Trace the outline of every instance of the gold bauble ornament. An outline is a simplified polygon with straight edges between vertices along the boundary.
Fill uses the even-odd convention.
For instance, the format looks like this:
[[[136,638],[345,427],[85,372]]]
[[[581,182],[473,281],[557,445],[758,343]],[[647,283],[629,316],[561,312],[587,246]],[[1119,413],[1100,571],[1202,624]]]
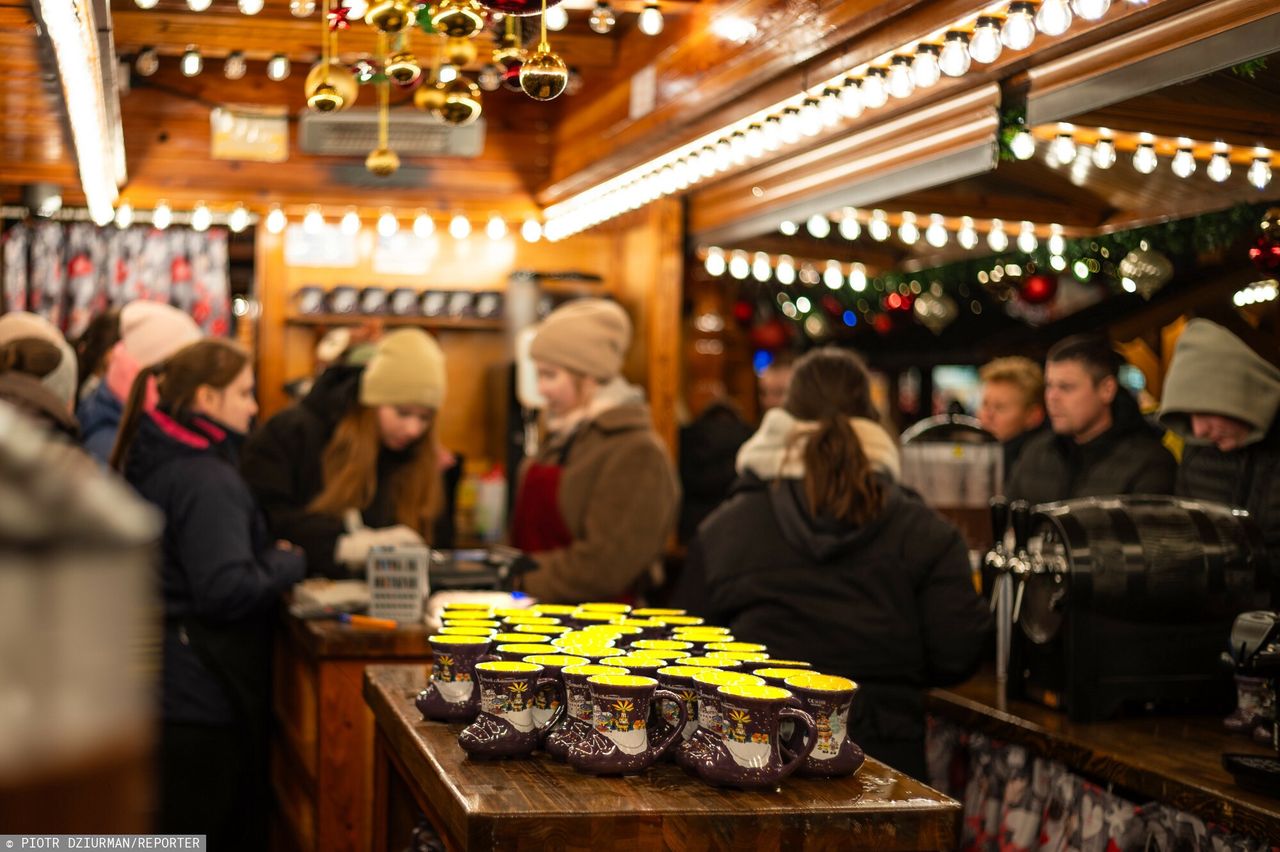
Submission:
[[[556,98],[565,90],[568,80],[568,69],[563,60],[545,44],[540,45],[540,49],[526,60],[520,69],[519,76],[521,88],[531,98],[542,101],[548,101]]]
[[[382,177],[390,176],[397,171],[400,165],[400,160],[396,152],[387,148],[377,148],[368,155],[365,165],[368,171],[377,176]]]
[[[526,55],[525,51],[518,36],[512,32],[503,35],[498,46],[494,50],[492,56],[495,63],[502,64],[506,61],[523,61]]]
[[[416,20],[415,5],[407,0],[381,0],[369,6],[364,19],[368,25],[386,34],[393,35],[404,31],[412,26]]]
[[[481,30],[485,19],[485,9],[475,0],[443,0],[432,10],[431,23],[435,29],[450,38],[469,38]]]
[[[389,57],[385,65],[384,71],[388,78],[400,85],[409,85],[416,81],[421,73],[420,66],[412,53],[406,50],[402,50]]]
[[[344,110],[354,105],[357,99],[359,88],[354,75],[346,66],[334,59],[327,66],[321,61],[312,66],[303,85],[309,106],[313,109],[324,112]]]
[[[444,55],[447,62],[461,68],[471,64],[477,59],[478,53],[475,42],[468,38],[449,38],[446,43]]]
[[[482,111],[482,98],[480,89],[475,83],[462,76],[444,86],[444,102],[439,111],[440,118],[447,124],[458,127],[469,125],[479,117]]]
[[[431,80],[425,80],[421,86],[414,92],[414,104],[419,110],[439,116],[440,112],[444,106],[446,98],[446,94],[444,85]]]

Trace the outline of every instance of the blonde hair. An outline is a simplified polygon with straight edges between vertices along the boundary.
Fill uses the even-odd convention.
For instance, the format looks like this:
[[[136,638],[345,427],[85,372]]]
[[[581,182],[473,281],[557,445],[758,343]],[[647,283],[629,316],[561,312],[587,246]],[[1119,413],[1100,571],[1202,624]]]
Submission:
[[[1018,356],[1010,356],[996,359],[985,365],[980,372],[980,380],[985,383],[997,383],[1001,382],[1013,385],[1023,393],[1025,408],[1043,405],[1045,385],[1043,372],[1040,366],[1029,358]]]

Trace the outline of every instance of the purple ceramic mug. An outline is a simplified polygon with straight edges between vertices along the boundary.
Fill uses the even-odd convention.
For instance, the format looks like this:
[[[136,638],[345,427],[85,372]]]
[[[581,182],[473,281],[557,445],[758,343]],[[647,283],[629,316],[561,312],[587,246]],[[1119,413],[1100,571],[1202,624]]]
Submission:
[[[564,697],[560,694],[560,706],[555,709],[545,725],[537,726],[533,719],[533,708],[536,694],[545,689],[561,691],[562,687],[556,679],[542,676],[545,670],[542,666],[521,661],[489,661],[476,664],[475,671],[481,697],[481,708],[476,720],[462,731],[458,739],[462,748],[474,757],[506,757],[525,756],[531,753],[546,730],[556,723],[564,711]]]
[[[472,721],[479,710],[479,692],[476,687],[474,671],[476,666],[488,653],[490,640],[486,637],[457,634],[432,635],[428,640],[433,650],[433,662],[428,687],[419,693],[415,703],[425,719],[440,721]]]
[[[567,761],[580,771],[596,774],[630,774],[644,769],[652,764],[679,739],[687,714],[684,703],[676,693],[658,687],[658,681],[653,678],[629,674],[593,675],[588,678],[593,716],[593,731],[570,748]],[[676,709],[676,724],[662,736],[651,735],[648,723],[651,707],[654,701],[669,701]]]
[[[762,679],[751,675],[711,668],[706,668],[693,676],[697,700],[697,727],[688,739],[682,742],[675,753],[676,762],[688,771],[697,774],[702,763],[712,759],[712,753],[721,749],[721,724],[718,689],[722,685],[737,683],[759,685],[765,683]]]
[[[681,739],[674,748],[663,756],[667,759],[674,760],[677,749],[691,738],[698,728],[697,715],[697,694],[694,676],[706,669],[695,667],[687,667],[676,664],[658,670],[658,680],[660,686],[678,695],[684,703],[687,711],[686,720],[681,729]],[[666,729],[674,727],[677,720],[675,712],[668,705],[664,704],[661,713],[655,717],[653,724],[656,733],[665,733]]]
[[[787,678],[784,685],[799,700],[801,707],[812,716],[816,724],[816,741],[808,757],[797,770],[796,775],[812,777],[838,777],[852,774],[860,768],[866,758],[863,750],[847,736],[851,702],[858,688],[855,682],[846,678],[807,672]],[[796,744],[793,736],[785,744],[794,751]]]
[[[594,675],[616,674],[618,669],[597,664],[588,663],[563,668],[561,674],[566,692],[566,710],[561,723],[553,726],[543,744],[543,749],[556,760],[566,761],[571,748],[585,737],[593,735],[593,716],[588,679]]]
[[[720,711],[723,720],[722,749],[698,767],[698,774],[706,782],[744,789],[772,788],[798,768],[810,754],[816,740],[816,724],[809,714],[792,706],[793,695],[789,690],[766,685],[731,684],[719,687]],[[779,729],[783,719],[793,720],[797,728],[796,749],[784,757]]]
[[[548,690],[542,690],[534,697],[533,712],[533,719],[535,726],[543,727],[562,704],[567,705],[567,693],[561,671],[567,667],[585,664],[589,661],[584,658],[565,654],[545,653],[525,657],[523,661],[543,666],[547,675],[555,679],[561,686],[559,693]],[[567,709],[553,725],[544,729],[539,745],[544,746],[547,739],[555,730],[563,726],[567,717]]]

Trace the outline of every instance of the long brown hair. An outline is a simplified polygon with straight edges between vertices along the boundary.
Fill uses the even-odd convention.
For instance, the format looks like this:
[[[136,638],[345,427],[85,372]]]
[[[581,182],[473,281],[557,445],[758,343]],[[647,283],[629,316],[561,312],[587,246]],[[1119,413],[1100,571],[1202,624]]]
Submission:
[[[219,390],[227,388],[252,361],[249,352],[239,344],[225,339],[207,338],[191,344],[159,364],[140,370],[131,387],[110,459],[112,469],[123,470],[131,444],[136,436],[145,407],[149,384],[152,378],[157,378],[159,405],[179,421],[189,416],[199,387],[206,386]]]
[[[323,489],[308,506],[309,511],[340,517],[351,508],[364,509],[372,502],[378,488],[377,471],[381,440],[376,408],[356,404],[339,422],[322,455]],[[429,544],[433,523],[441,508],[442,496],[434,416],[430,426],[418,441],[411,459],[396,471],[392,484],[396,521],[417,531]]]
[[[882,484],[877,480],[861,442],[851,427],[848,419],[856,417],[880,422],[880,417],[872,401],[869,375],[862,359],[851,351],[829,348],[811,351],[796,363],[784,405],[785,410],[796,419],[818,423],[817,431],[808,435],[803,455],[805,495],[812,513],[861,525],[875,518],[883,509],[886,495]]]

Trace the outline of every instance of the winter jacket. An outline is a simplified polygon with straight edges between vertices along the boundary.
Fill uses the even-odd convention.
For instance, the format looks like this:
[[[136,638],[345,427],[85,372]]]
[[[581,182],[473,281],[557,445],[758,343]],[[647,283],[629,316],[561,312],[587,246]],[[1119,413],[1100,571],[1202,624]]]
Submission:
[[[1131,494],[1173,494],[1177,461],[1161,443],[1159,434],[1144,420],[1132,395],[1121,388],[1117,393],[1111,407],[1113,423],[1109,431],[1081,446],[1071,438],[1048,431],[1028,441],[1007,480],[1006,493],[1009,499],[1023,499],[1035,504],[1085,497]]]
[[[739,448],[752,434],[753,430],[730,406],[712,403],[702,414],[679,431],[679,470],[682,495],[678,535],[682,542],[691,539],[702,521],[728,497],[736,478],[735,461]]]
[[[1046,420],[1044,424],[1021,433],[1015,437],[1002,443],[1004,476],[1007,483],[1010,479],[1017,462],[1026,446],[1038,437],[1051,431]]]
[[[573,427],[554,434],[521,469],[521,484],[528,462],[555,464],[564,456],[557,503],[560,514],[574,541],[569,547],[535,554],[537,569],[524,577],[524,591],[546,602],[579,602],[610,599],[626,593],[659,559],[678,519],[679,487],[670,458],[652,428],[649,410],[639,389],[617,380],[601,389],[590,413]]]
[[[274,535],[299,545],[306,553],[309,575],[336,578],[350,577],[346,567],[335,562],[336,540],[347,531],[340,517],[313,512],[306,508],[323,489],[323,454],[338,424],[352,407],[358,405],[358,389],[363,366],[335,366],[323,372],[303,401],[280,412],[256,429],[246,443],[242,464],[242,473],[265,512]],[[397,472],[417,454],[416,446],[399,452],[381,448],[377,463],[377,486],[372,502],[361,512],[365,525],[372,528],[396,526],[394,482]],[[448,499],[431,543],[439,548],[453,545],[452,508]],[[454,484],[459,470],[453,469]],[[446,499],[453,490],[445,488]]]
[[[80,426],[82,444],[86,450],[104,466],[108,465],[123,412],[123,403],[104,383],[100,383],[96,389],[79,404],[76,413]]]
[[[675,603],[730,629],[737,640],[764,643],[775,658],[808,660],[820,672],[848,677],[860,684],[852,709],[851,736],[871,755],[918,778],[924,777],[924,688],[961,682],[975,670],[986,647],[991,616],[973,587],[966,544],[958,531],[914,496],[894,483],[888,471],[896,469],[896,449],[881,429],[884,441],[862,443],[887,493],[884,510],[863,526],[811,514],[803,491],[802,471],[777,459],[768,463],[757,441],[753,461],[742,465],[747,446],[740,457],[741,476],[732,497],[703,523],[692,546]],[[871,421],[860,421],[859,435],[873,431]],[[771,411],[761,432],[778,426]],[[783,454],[786,442],[770,441]]]
[[[1201,318],[1190,322],[1179,340],[1165,383],[1159,421],[1186,441],[1178,470],[1176,494],[1218,502],[1247,509],[1261,529],[1271,560],[1272,578],[1280,577],[1280,420],[1280,370],[1252,351],[1246,344],[1223,327]],[[1253,429],[1240,448],[1225,453],[1212,444],[1195,438],[1190,422],[1191,413],[1226,415],[1249,424]],[[1280,603],[1276,592],[1279,582],[1273,578],[1273,604]]]
[[[304,577],[304,559],[295,553],[279,550],[236,467],[236,436],[200,417],[181,424],[159,409],[143,417],[127,458],[124,474],[140,495],[159,508],[166,519],[161,545],[161,585],[165,619],[162,708],[164,721],[218,725],[251,724],[260,732],[265,724],[270,683],[270,630],[274,605],[283,591]]]

